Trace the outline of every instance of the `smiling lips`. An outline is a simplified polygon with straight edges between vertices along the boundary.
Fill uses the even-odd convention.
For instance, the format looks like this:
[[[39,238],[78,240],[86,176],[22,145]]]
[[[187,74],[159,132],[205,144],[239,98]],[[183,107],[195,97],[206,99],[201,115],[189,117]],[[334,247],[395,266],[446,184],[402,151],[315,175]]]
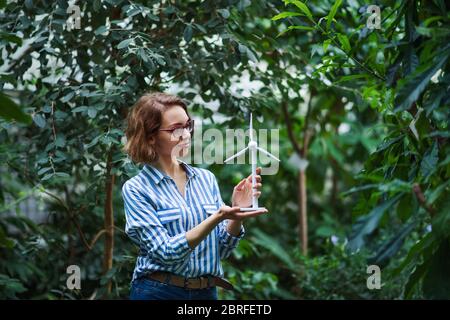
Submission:
[[[186,148],[190,146],[190,141],[189,141],[185,143],[180,143],[177,145],[183,148]]]

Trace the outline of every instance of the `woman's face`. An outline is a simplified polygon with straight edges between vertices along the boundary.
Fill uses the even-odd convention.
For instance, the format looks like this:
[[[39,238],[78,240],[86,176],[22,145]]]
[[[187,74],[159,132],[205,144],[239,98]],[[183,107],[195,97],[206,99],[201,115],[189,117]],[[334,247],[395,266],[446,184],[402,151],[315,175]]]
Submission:
[[[191,135],[188,130],[184,129],[182,134],[180,137],[176,137],[172,131],[163,131],[159,130],[154,139],[153,140],[155,152],[160,156],[166,157],[170,156],[175,157],[181,157],[186,155],[189,150],[190,146]],[[162,120],[160,129],[173,129],[184,127],[190,119],[183,108],[179,106],[173,106],[162,113]]]

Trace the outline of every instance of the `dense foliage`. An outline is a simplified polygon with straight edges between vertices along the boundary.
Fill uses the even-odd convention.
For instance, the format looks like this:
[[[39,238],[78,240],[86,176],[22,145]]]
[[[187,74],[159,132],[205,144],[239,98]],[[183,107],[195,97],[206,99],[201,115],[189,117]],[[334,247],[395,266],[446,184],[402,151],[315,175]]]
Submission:
[[[438,0],[423,2],[410,0],[377,2],[381,12],[380,29],[369,29],[367,21],[374,18],[365,1],[255,1],[243,0],[213,1],[150,1],[100,0],[80,2],[81,29],[67,29],[67,1],[30,1],[1,2],[0,65],[1,102],[0,157],[0,298],[49,299],[126,298],[137,251],[124,233],[123,203],[119,193],[123,182],[140,170],[121,151],[126,112],[139,95],[148,90],[173,90],[188,101],[192,114],[203,120],[203,129],[241,128],[247,124],[249,110],[254,113],[256,128],[279,128],[280,168],[276,175],[265,176],[262,201],[272,214],[247,222],[247,236],[225,265],[226,275],[237,287],[236,292],[220,292],[222,298],[239,299],[450,298],[450,272],[449,129],[450,79],[449,75],[450,39],[448,4]],[[225,202],[229,202],[234,184],[249,174],[247,166],[201,163],[217,175]],[[36,223],[16,207],[29,197],[39,198],[48,214],[45,221]],[[75,263],[82,269],[82,290],[68,290],[66,267]],[[368,290],[366,267],[372,263],[382,268],[382,289]],[[23,107],[17,110],[13,100]]]

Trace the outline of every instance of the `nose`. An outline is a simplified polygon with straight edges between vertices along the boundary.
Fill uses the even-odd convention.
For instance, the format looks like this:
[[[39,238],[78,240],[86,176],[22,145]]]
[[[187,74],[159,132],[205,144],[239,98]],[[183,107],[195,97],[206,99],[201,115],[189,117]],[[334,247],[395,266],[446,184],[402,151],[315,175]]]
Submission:
[[[190,138],[191,134],[192,133],[190,133],[188,128],[183,128],[183,132],[181,138],[184,140]]]

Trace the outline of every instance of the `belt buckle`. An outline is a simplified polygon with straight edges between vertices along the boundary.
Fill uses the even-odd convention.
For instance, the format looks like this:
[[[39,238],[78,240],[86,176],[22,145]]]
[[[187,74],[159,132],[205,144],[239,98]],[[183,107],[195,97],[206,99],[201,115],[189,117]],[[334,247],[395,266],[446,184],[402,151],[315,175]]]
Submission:
[[[185,277],[184,280],[184,284],[183,288],[186,289],[187,289],[187,287],[189,283],[189,278]]]

